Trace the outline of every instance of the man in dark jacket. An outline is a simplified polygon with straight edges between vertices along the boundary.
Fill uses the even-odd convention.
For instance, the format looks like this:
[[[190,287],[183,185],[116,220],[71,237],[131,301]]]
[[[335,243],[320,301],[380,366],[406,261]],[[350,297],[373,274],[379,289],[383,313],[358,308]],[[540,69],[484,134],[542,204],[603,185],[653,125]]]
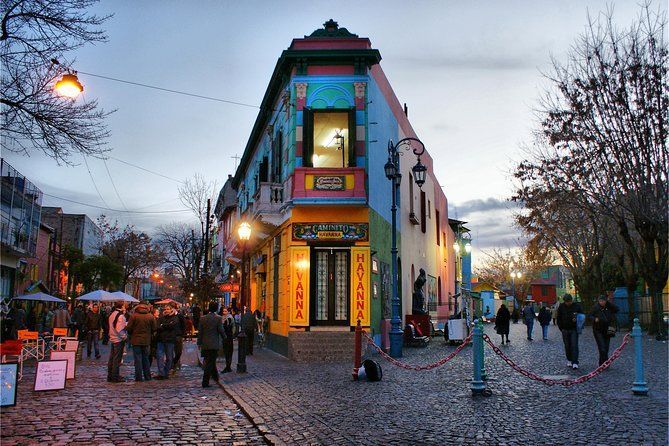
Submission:
[[[139,382],[143,380],[147,381],[151,380],[149,357],[149,350],[152,338],[157,329],[157,323],[155,318],[151,313],[149,304],[142,301],[135,309],[128,323],[126,329],[130,336],[130,342],[133,348],[133,353],[135,369],[135,381]]]
[[[174,351],[177,335],[179,322],[176,311],[171,305],[167,305],[164,309],[158,320],[157,337],[157,352],[158,374],[157,379],[167,379],[174,360]]]
[[[201,350],[201,354],[204,359],[204,373],[202,383],[202,387],[210,387],[210,378],[217,382],[219,381],[219,375],[216,366],[216,360],[218,351],[221,347],[221,338],[225,337],[225,333],[222,322],[221,316],[217,315],[216,312],[218,305],[216,302],[210,302],[209,307],[209,312],[205,315],[201,317],[198,329],[198,344]]]
[[[94,304],[91,309],[88,310],[85,321],[85,328],[87,335],[87,358],[91,357],[92,344],[94,346],[95,354],[95,358],[98,359],[101,357],[99,349],[99,338],[100,330],[103,324],[104,319],[99,310],[99,304]]]
[[[541,308],[537,317],[542,329],[542,335],[544,341],[548,340],[548,330],[550,325],[551,319],[551,313],[549,309],[544,304]]]
[[[241,317],[241,327],[245,334],[246,338],[246,350],[248,355],[253,355],[254,334],[256,327],[256,321],[255,316],[251,312],[249,307],[246,307],[244,313]]]
[[[608,300],[606,296],[602,295],[598,297],[598,302],[592,309],[589,316],[593,321],[593,334],[598,347],[599,357],[599,363],[600,367],[608,358],[610,342],[610,337],[608,333],[609,326],[615,324],[615,315],[618,311],[618,307]]]
[[[575,369],[578,369],[579,357],[577,322],[577,314],[583,312],[580,304],[574,303],[571,294],[565,294],[563,298],[563,303],[560,304],[557,311],[557,324],[562,333],[563,340],[567,362],[567,367]]]
[[[183,340],[186,333],[186,322],[183,313],[177,310],[176,315],[178,321],[177,326],[175,346],[174,359],[172,367],[172,371],[175,372],[179,368],[180,370],[180,360],[183,350]]]
[[[73,312],[71,320],[73,327],[74,332],[78,332],[78,340],[83,341],[86,337],[86,313],[82,304],[76,306]]]
[[[223,349],[225,357],[226,366],[222,373],[232,372],[231,368],[234,346],[233,342],[235,334],[235,322],[233,317],[229,312],[227,308],[223,307],[222,310],[223,328],[224,326],[225,335],[223,339]]]

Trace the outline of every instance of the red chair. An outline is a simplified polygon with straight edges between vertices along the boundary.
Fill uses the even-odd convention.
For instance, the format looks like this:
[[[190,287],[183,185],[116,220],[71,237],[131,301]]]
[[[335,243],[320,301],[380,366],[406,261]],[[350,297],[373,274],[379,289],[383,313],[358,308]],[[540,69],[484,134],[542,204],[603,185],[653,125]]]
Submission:
[[[22,357],[23,341],[19,340],[7,340],[0,344],[0,360],[2,363],[11,362],[17,362],[19,365],[19,370],[18,379],[20,380],[22,377],[23,360]]]

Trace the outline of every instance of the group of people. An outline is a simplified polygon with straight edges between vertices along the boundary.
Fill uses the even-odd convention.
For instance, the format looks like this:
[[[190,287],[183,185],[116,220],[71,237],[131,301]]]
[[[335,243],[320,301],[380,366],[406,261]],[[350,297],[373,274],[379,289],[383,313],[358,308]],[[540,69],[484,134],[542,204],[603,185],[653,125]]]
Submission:
[[[119,371],[125,349],[127,344],[131,345],[134,363],[134,378],[136,382],[168,379],[171,373],[175,373],[179,366],[182,353],[184,339],[192,329],[192,323],[184,311],[179,311],[175,303],[165,305],[161,308],[153,307],[146,302],[141,302],[129,312],[124,302],[117,302],[107,320],[109,335],[110,349],[107,382],[123,382]],[[151,368],[154,358],[157,363],[157,374],[152,377]]]
[[[599,355],[599,366],[607,361],[611,338],[614,333],[610,328],[617,326],[615,313],[619,312],[617,306],[609,301],[607,297],[602,295],[587,316],[583,312],[581,305],[573,301],[573,297],[569,294],[565,294],[562,301],[553,313],[544,304],[536,315],[532,301],[527,301],[520,315],[527,329],[527,340],[532,341],[534,321],[538,320],[542,328],[543,340],[548,340],[548,330],[554,314],[556,323],[561,332],[567,361],[567,367],[574,369],[579,369],[579,352],[578,341],[579,335],[587,318],[591,320],[594,338],[597,344]],[[495,330],[502,338],[502,344],[509,344],[509,331],[512,314],[503,303],[497,312],[495,322]]]

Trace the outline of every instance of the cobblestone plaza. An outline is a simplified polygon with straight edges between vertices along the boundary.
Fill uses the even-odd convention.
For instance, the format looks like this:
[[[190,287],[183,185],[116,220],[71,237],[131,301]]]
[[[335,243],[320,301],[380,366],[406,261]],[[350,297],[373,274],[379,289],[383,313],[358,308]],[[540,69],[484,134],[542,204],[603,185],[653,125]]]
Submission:
[[[223,444],[366,444],[605,445],[667,445],[667,344],[644,337],[644,355],[649,397],[632,396],[633,362],[631,343],[610,369],[586,383],[568,388],[538,384],[514,372],[486,346],[486,364],[492,396],[472,398],[469,386],[471,375],[471,347],[442,367],[421,373],[396,368],[377,357],[384,369],[381,383],[353,382],[350,377],[352,363],[297,364],[265,349],[248,358],[249,374],[223,374],[222,387],[200,388],[201,372],[196,365],[195,344],[188,345],[187,363],[173,380],[142,383],[109,384],[105,381],[106,353],[100,361],[84,359],[77,371],[77,378],[60,392],[32,393],[33,372],[29,367],[19,387],[18,406],[2,409],[2,445],[61,444]],[[596,346],[589,330],[581,338],[581,370],[575,371],[565,369],[558,329],[552,325],[548,341],[525,341],[523,324],[512,325],[511,345],[503,348],[522,367],[545,376],[575,377],[593,370],[597,364]],[[438,360],[455,349],[436,337],[427,349],[405,349],[404,362],[423,365]],[[130,377],[132,364],[126,364],[122,370]],[[622,335],[612,341],[612,350],[620,344]],[[485,331],[492,335],[492,326]]]

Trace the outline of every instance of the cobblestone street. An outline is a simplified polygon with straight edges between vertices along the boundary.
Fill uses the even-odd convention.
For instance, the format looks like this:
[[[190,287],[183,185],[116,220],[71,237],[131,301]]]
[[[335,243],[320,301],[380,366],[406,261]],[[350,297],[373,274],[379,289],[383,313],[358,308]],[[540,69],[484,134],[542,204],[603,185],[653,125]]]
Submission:
[[[187,362],[173,380],[136,383],[133,380],[132,354],[126,354],[120,374],[130,379],[125,383],[113,384],[106,382],[107,348],[100,360],[86,359],[78,365],[76,380],[68,380],[65,391],[33,392],[34,367],[26,367],[24,377],[19,385],[16,407],[2,408],[2,446],[51,445],[134,445],[138,444],[157,445],[257,445],[266,443],[256,429],[224,392],[215,386],[205,389],[201,387],[201,370],[195,366],[194,342],[187,346],[191,353],[187,355]]]
[[[632,345],[626,347],[621,358],[606,372],[586,383],[569,388],[544,386],[514,372],[486,346],[486,364],[493,396],[472,398],[469,388],[472,350],[468,347],[449,364],[428,372],[414,372],[397,368],[379,358],[385,375],[379,383],[351,382],[351,363],[323,364],[297,364],[269,351],[259,349],[247,361],[250,374],[224,374],[223,388],[200,388],[201,370],[195,366],[194,344],[189,344],[187,362],[175,379],[164,382],[109,384],[105,381],[106,354],[98,361],[85,359],[63,392],[32,393],[33,372],[29,370],[20,385],[17,407],[2,409],[2,445],[61,444],[225,444],[368,444],[615,445],[667,445],[667,344],[644,338],[646,376],[651,394],[647,397],[632,396],[630,389],[633,378]],[[550,341],[525,341],[523,324],[512,325],[511,345],[503,348],[520,366],[543,375],[575,377],[596,368],[596,348],[590,330],[581,339],[581,370],[575,371],[565,369],[559,332],[551,325]],[[435,338],[427,349],[405,349],[405,361],[414,364],[432,363],[456,348],[444,345],[441,338]],[[132,377],[132,365],[124,365],[124,376]],[[613,339],[611,350],[621,344],[621,335]],[[534,335],[541,339],[537,326]],[[485,331],[492,335],[492,326]]]
[[[271,353],[257,354],[249,360],[249,375],[229,375],[225,377],[225,387],[252,415],[261,429],[272,442],[292,444],[421,444],[566,445],[667,445],[667,345],[645,337],[644,353],[650,397],[637,397],[630,392],[633,375],[633,351],[631,343],[610,369],[586,383],[569,388],[547,386],[531,381],[515,372],[486,347],[486,367],[490,377],[491,397],[472,398],[469,386],[471,374],[471,348],[467,348],[450,363],[431,371],[416,372],[400,369],[377,357],[384,370],[383,381],[375,383],[352,382],[350,376],[352,363],[297,365]],[[511,345],[503,348],[522,367],[541,374],[574,378],[597,367],[596,347],[591,331],[587,329],[581,339],[581,369],[573,371],[565,369],[560,332],[552,325],[548,341],[526,341],[524,324],[511,325]],[[427,349],[405,349],[405,361],[415,364],[431,363],[455,349],[436,337]],[[623,341],[620,335],[612,340],[611,352]],[[534,334],[541,340],[540,328],[536,325]],[[493,335],[493,326],[486,326],[486,333]],[[492,336],[496,344],[499,336]]]

